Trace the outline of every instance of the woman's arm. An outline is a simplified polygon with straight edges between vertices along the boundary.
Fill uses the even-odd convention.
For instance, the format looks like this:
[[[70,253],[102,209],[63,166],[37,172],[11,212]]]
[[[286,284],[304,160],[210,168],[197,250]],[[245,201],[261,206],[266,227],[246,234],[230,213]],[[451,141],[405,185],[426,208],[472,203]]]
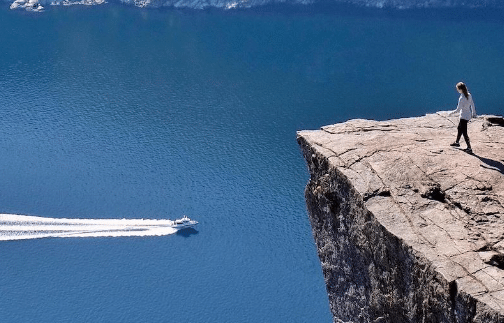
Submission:
[[[459,97],[458,104],[456,110],[452,111],[449,114],[448,112],[448,116],[452,116],[458,113],[460,113],[460,112],[462,108],[461,101],[462,97],[463,96]]]
[[[470,96],[470,102],[471,114],[472,118],[475,118],[477,115],[474,103],[472,96]]]

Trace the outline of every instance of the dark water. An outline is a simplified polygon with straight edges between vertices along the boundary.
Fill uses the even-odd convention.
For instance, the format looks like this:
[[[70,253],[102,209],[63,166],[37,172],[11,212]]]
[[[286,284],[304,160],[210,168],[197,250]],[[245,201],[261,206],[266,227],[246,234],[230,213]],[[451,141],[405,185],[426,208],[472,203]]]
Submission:
[[[185,214],[201,222],[197,230],[163,237],[54,239],[1,242],[0,247],[0,322],[331,322],[328,302],[304,203],[303,190],[308,176],[295,139],[295,130],[310,129],[352,118],[383,119],[421,115],[432,111],[454,109],[458,96],[453,85],[464,79],[474,96],[478,112],[500,114],[504,73],[504,23],[496,16],[459,12],[453,15],[438,11],[392,13],[365,9],[297,10],[202,11],[148,10],[111,5],[92,7],[51,7],[42,14],[9,11],[6,3],[0,11],[0,212],[53,217],[92,218],[175,218]]]

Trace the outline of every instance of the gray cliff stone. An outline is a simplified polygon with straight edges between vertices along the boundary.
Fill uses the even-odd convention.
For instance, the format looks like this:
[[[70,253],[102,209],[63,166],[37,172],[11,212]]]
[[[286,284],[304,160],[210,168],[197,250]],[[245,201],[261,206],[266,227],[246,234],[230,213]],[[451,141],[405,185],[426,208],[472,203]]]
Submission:
[[[311,177],[305,192],[310,220],[328,291],[330,307],[336,322],[504,322],[504,123],[502,117],[482,116],[469,123],[469,133],[475,154],[471,155],[448,145],[455,139],[457,119],[439,113],[422,117],[383,121],[355,120],[324,127],[320,130],[298,132],[298,141],[308,165]]]

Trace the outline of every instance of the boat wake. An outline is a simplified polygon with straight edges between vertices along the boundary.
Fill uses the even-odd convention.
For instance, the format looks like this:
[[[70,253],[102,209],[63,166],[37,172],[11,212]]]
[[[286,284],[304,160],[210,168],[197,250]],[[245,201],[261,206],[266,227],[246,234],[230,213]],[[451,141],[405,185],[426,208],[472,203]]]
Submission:
[[[195,225],[197,222],[186,218],[192,225],[181,226],[177,224],[181,220],[133,219],[79,219],[49,218],[33,216],[6,214],[0,214],[0,241],[44,238],[53,237],[63,238],[74,237],[113,237],[136,236],[158,236],[169,235],[174,233],[181,229]]]

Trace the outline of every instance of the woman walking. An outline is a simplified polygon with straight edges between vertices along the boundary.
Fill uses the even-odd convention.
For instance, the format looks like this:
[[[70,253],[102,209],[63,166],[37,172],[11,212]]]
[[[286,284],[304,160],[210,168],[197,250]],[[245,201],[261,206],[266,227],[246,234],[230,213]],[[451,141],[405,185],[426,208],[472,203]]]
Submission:
[[[460,147],[459,140],[463,134],[467,147],[464,151],[468,153],[472,153],[469,137],[467,131],[467,126],[470,119],[476,117],[476,112],[473,100],[471,95],[468,91],[467,87],[463,82],[459,82],[456,86],[457,91],[461,94],[458,101],[458,105],[456,110],[452,111],[449,115],[454,115],[459,113],[460,117],[457,136],[455,142],[449,146]]]

